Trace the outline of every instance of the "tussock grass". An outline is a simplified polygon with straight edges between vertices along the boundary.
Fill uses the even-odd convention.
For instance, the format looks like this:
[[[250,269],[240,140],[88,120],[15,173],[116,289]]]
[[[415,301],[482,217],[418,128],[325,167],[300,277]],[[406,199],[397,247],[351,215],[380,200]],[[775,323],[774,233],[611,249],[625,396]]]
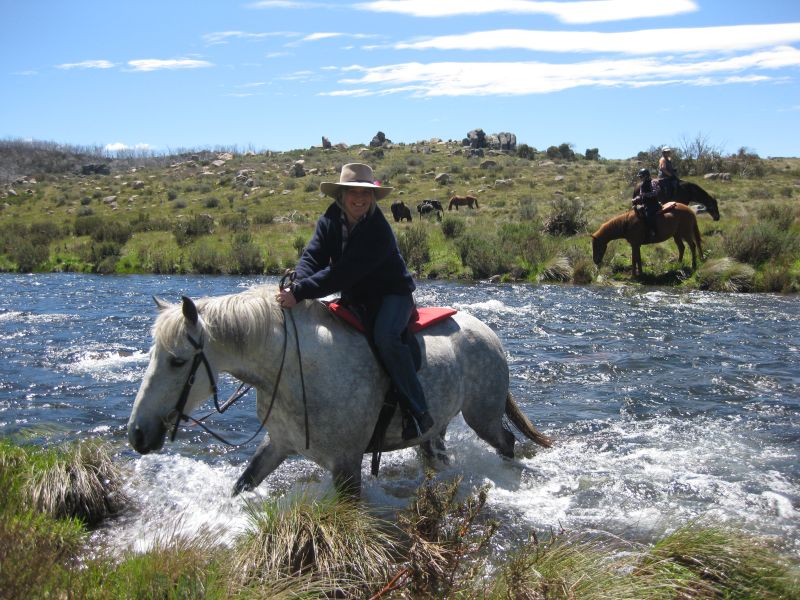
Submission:
[[[231,571],[234,581],[243,589],[259,588],[271,582],[279,582],[298,577],[303,580],[303,586],[351,597],[364,597],[369,590],[375,589],[388,579],[392,567],[396,538],[387,524],[381,521],[354,502],[331,494],[317,499],[303,494],[249,506],[250,529],[242,538],[235,549]]]
[[[543,543],[533,531],[522,544],[495,542],[499,524],[483,515],[488,490],[462,490],[461,480],[436,481],[429,473],[409,506],[398,514],[396,524],[386,523],[355,502],[330,495],[317,498],[304,493],[250,505],[250,528],[230,547],[220,545],[215,531],[201,531],[189,537],[175,533],[182,528],[163,525],[164,532],[146,552],[112,556],[106,548],[89,546],[86,524],[75,518],[59,518],[28,508],[23,473],[55,462],[45,453],[0,442],[0,598],[78,598],[116,600],[135,598],[250,599],[384,598],[408,600],[421,598],[597,600],[604,599],[784,599],[800,597],[800,563],[776,551],[770,541],[713,524],[691,523],[666,536],[651,546],[629,543],[613,537],[565,532],[551,533]]]
[[[559,256],[552,259],[546,263],[539,277],[539,281],[550,282],[567,282],[573,280],[573,268],[568,258],[564,256]]]
[[[54,451],[41,450],[32,452],[30,456],[33,460],[27,470],[23,493],[37,510],[56,518],[78,517],[89,525],[94,525],[117,512],[125,502],[121,488],[122,476],[119,466],[113,462],[109,446],[99,442],[91,441],[64,447]]]
[[[752,290],[755,274],[755,270],[749,265],[741,263],[728,257],[710,260],[702,264],[698,269],[696,277],[701,289],[724,292],[744,292]]]
[[[678,587],[692,592],[692,597],[701,597],[779,599],[800,597],[800,569],[775,551],[766,540],[751,536],[744,536],[730,528],[719,526],[691,523],[660,540],[648,551],[641,564],[643,571],[651,570],[655,580],[663,580],[665,572],[677,579]]]

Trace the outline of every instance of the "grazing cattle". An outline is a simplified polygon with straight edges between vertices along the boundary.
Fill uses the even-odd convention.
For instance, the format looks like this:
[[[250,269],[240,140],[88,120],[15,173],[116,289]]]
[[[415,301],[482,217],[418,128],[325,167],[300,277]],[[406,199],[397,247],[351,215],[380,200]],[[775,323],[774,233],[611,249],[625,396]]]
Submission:
[[[448,208],[450,211],[454,206],[458,210],[459,206],[467,206],[470,208],[479,208],[477,198],[473,196],[456,196],[451,197]]]
[[[426,215],[435,214],[438,220],[442,220],[443,208],[441,204],[438,200],[427,199],[417,205],[417,209],[421,217]]]
[[[405,219],[410,222],[412,221],[412,217],[411,212],[409,207],[405,205],[403,201],[399,200],[392,203],[390,207],[391,212],[396,223]]]

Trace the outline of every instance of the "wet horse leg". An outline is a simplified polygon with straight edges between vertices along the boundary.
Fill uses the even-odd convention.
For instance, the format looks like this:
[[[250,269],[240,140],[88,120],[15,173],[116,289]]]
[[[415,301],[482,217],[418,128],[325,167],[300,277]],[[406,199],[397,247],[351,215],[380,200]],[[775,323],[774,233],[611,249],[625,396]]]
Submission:
[[[502,415],[499,415],[495,418],[488,417],[484,414],[476,413],[465,406],[461,413],[466,423],[473,429],[480,438],[489,444],[502,456],[509,459],[513,459],[514,455],[515,435],[503,426]]]
[[[676,245],[678,249],[678,262],[682,265],[684,255],[685,247],[684,243],[680,236],[676,234],[673,238]],[[692,247],[692,253],[694,256],[694,251]]]
[[[632,272],[633,276],[637,276],[642,274],[642,270],[641,249],[639,244],[631,243],[632,255]]]
[[[233,495],[235,496],[244,491],[251,491],[256,487],[272,472],[283,462],[288,455],[287,453],[279,449],[272,443],[265,440],[256,451],[244,472],[237,481],[234,487]]]
[[[421,444],[420,448],[426,461],[436,461],[445,466],[450,465],[450,459],[446,450],[445,440],[446,426],[437,435]]]
[[[337,462],[332,469],[333,480],[336,490],[342,495],[356,499],[360,497],[361,485],[361,464],[362,454],[360,453],[352,457],[341,457]]]

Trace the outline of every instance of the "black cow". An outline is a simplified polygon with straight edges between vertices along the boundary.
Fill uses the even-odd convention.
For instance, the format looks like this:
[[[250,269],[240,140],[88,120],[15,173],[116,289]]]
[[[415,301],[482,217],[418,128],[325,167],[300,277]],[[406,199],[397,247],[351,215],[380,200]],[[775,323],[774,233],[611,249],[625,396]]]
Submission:
[[[417,205],[417,209],[421,217],[435,213],[438,220],[442,220],[443,209],[441,203],[437,200],[427,199]]]
[[[393,216],[395,222],[399,222],[405,219],[410,222],[412,219],[412,215],[409,207],[405,205],[403,201],[397,200],[391,204],[390,209]]]

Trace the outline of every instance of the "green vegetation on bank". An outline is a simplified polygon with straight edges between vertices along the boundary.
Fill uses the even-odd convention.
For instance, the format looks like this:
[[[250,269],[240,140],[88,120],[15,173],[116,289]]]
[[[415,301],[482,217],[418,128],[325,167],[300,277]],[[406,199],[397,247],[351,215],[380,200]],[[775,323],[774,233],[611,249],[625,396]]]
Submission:
[[[483,279],[496,276],[505,281],[585,282],[630,279],[630,248],[624,240],[613,242],[599,271],[592,262],[589,234],[608,219],[628,209],[636,172],[643,165],[654,170],[659,153],[654,147],[629,160],[604,160],[595,149],[580,156],[565,143],[540,152],[522,143],[514,152],[486,151],[483,157],[473,155],[459,143],[434,141],[383,147],[313,148],[281,153],[193,152],[177,155],[110,158],[89,151],[16,141],[0,142],[0,239],[0,271],[23,272],[72,271],[103,273],[277,274],[293,264],[329,199],[319,194],[319,182],[336,180],[342,163],[369,162],[382,183],[396,188],[382,208],[390,218],[389,203],[401,199],[412,211],[414,222],[392,223],[410,266],[423,278]],[[644,282],[723,291],[800,292],[800,229],[797,196],[800,183],[800,158],[763,159],[743,149],[728,157],[706,149],[696,154],[691,145],[675,151],[677,165],[686,180],[696,182],[718,200],[722,219],[716,223],[705,213],[698,216],[706,256],[695,274],[676,261],[677,250],[671,242],[643,247]],[[445,207],[443,219],[421,218],[415,207],[425,199],[439,200]],[[447,211],[448,199],[455,194],[476,196],[480,208]],[[713,179],[703,178],[708,173],[723,174]]]
[[[267,598],[336,598],[591,599],[795,599],[800,593],[800,564],[765,539],[715,524],[689,523],[648,546],[597,534],[583,535],[561,531],[542,536],[515,528],[518,539],[510,545],[493,543],[500,524],[485,516],[486,489],[464,490],[460,481],[438,482],[428,477],[413,500],[390,522],[376,516],[373,508],[332,496],[316,497],[299,493],[250,504],[249,528],[230,546],[221,545],[215,531],[200,531],[190,538],[177,534],[167,521],[149,551],[116,553],[92,540],[89,525],[118,512],[137,510],[118,496],[126,469],[112,463],[108,446],[90,441],[54,450],[15,445],[5,439],[0,444],[0,598],[82,598],[104,600],[138,598],[246,599]],[[43,503],[36,498],[58,499]],[[97,488],[106,498],[98,500]]]

